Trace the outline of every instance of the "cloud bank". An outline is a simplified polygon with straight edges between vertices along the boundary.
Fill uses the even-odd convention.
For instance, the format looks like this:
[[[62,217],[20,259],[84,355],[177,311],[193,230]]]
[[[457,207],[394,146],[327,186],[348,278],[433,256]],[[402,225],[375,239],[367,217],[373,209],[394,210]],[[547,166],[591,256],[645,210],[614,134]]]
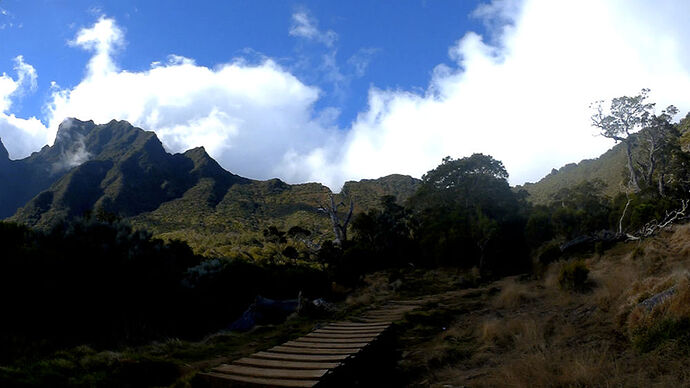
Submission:
[[[495,1],[479,7],[472,15],[485,23],[487,34],[468,32],[448,49],[449,62],[434,67],[424,93],[371,87],[367,106],[348,128],[335,128],[333,110],[316,111],[314,107],[324,91],[305,83],[269,58],[256,65],[240,59],[211,68],[197,65],[193,59],[173,55],[144,71],[134,72],[119,69],[112,56],[125,46],[125,35],[114,20],[103,17],[92,26],[79,31],[70,45],[93,52],[84,78],[76,87],[64,89],[55,84],[44,127],[36,118],[22,120],[8,113],[19,89],[31,90],[18,67],[16,79],[4,74],[0,78],[0,135],[14,159],[26,155],[54,137],[57,125],[68,116],[105,123],[116,117],[157,133],[169,151],[179,152],[202,144],[227,170],[254,178],[279,177],[289,182],[320,181],[337,190],[345,180],[378,177],[395,172],[419,176],[439,163],[444,156],[461,157],[476,152],[488,153],[504,162],[514,184],[537,180],[555,167],[597,155],[613,145],[590,128],[588,106],[592,101],[637,93],[644,86],[652,89],[651,97],[660,107],[675,103],[683,114],[690,109],[690,53],[683,45],[690,40],[690,28],[682,16],[690,14],[690,3],[679,1],[599,1],[555,2],[547,0]],[[333,47],[338,40],[335,32],[318,30],[318,22],[306,13],[296,13],[289,34]]]

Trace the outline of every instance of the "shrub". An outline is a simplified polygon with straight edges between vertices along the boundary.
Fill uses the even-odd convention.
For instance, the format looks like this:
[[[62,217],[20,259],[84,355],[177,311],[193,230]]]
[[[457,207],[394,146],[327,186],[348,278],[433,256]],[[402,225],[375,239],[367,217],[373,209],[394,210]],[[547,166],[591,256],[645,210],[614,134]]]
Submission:
[[[586,282],[588,278],[589,270],[584,262],[580,260],[571,261],[564,265],[559,274],[558,281],[561,289],[568,290],[573,290],[580,291],[584,289]]]
[[[550,242],[552,243],[545,244],[538,255],[538,259],[540,263],[545,265],[553,262],[557,260],[561,257],[562,253],[559,244],[555,242]]]

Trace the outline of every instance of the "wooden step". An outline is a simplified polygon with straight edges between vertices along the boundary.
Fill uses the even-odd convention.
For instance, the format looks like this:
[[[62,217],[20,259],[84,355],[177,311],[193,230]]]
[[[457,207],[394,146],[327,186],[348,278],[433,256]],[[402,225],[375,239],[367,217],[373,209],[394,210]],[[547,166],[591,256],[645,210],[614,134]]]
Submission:
[[[289,341],[282,344],[285,346],[289,346],[303,348],[328,349],[347,349],[362,348],[368,345],[368,342],[350,343],[333,343],[305,342],[294,340],[296,341]]]
[[[348,333],[310,333],[301,338],[311,338],[334,339],[367,339],[372,340],[378,337],[378,334],[370,334]]]
[[[254,354],[250,357],[277,360],[293,361],[306,362],[340,362],[345,360],[351,355],[347,354],[326,355],[322,354],[317,355],[313,354],[295,354],[265,351],[261,351]]]
[[[339,331],[323,330],[319,330],[314,333],[315,334],[330,335],[346,335],[359,337],[372,336],[376,336],[381,334],[382,332],[381,331],[375,332],[377,331],[365,332],[359,332]]]
[[[308,388],[313,387],[320,381],[316,380],[291,380],[268,378],[260,378],[256,377],[209,372],[200,374],[204,378],[208,380],[223,381],[227,382],[226,386],[234,386],[233,382],[239,382],[247,384],[253,384],[266,387],[285,387]],[[211,386],[216,388],[216,385]],[[222,385],[217,385],[219,387]]]
[[[292,361],[267,359],[257,358],[250,356],[233,361],[233,364],[269,368],[292,369],[333,369],[339,366],[339,362]]]
[[[325,343],[338,343],[369,342],[373,341],[376,337],[368,336],[366,337],[358,336],[342,338],[326,338],[310,336],[306,336],[295,339],[295,341],[302,342]]]
[[[216,373],[221,373],[234,375],[238,375],[262,378],[288,379],[305,380],[319,379],[328,372],[328,369],[309,369],[302,370],[290,369],[268,368],[248,366],[223,364],[211,370]]]
[[[358,328],[364,328],[382,326],[379,324],[366,323],[358,322],[333,322],[326,326],[329,327],[337,327]]]
[[[320,355],[348,355],[356,353],[361,349],[357,348],[335,349],[315,349],[285,346],[280,345],[269,349],[271,352],[280,353],[297,354]]]
[[[371,327],[364,327],[360,328],[356,327],[337,327],[329,326],[319,329],[315,330],[314,332],[326,331],[347,332],[380,332],[388,328],[390,325],[386,324],[381,326]]]
[[[395,319],[391,319],[391,317],[386,317],[385,319],[379,318],[372,318],[366,317],[361,319],[362,322],[377,323],[384,323],[391,324],[393,320],[394,321],[397,320],[402,319],[402,317],[396,317]]]

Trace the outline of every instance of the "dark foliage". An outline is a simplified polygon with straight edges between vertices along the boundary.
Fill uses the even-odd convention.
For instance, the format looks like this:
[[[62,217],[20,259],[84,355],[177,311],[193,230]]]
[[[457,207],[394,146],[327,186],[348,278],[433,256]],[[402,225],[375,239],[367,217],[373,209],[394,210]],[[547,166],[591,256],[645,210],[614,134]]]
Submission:
[[[524,237],[525,219],[524,215],[525,204],[523,195],[512,191],[507,182],[507,174],[501,162],[483,154],[476,154],[466,158],[458,159],[444,158],[441,165],[425,174],[419,189],[408,201],[406,206],[397,205],[394,197],[383,196],[379,207],[357,216],[353,222],[354,239],[341,250],[327,244],[322,247],[319,257],[330,265],[331,272],[338,281],[353,283],[363,273],[379,269],[411,265],[424,267],[445,266],[454,266],[466,268],[477,267],[486,275],[500,275],[520,272],[528,269],[528,252]]]
[[[239,316],[258,294],[276,298],[295,298],[299,292],[321,296],[328,290],[328,281],[321,271],[295,266],[259,266],[252,263],[216,259],[203,261],[184,243],[177,241],[164,242],[153,238],[147,232],[134,230],[116,217],[97,211],[92,217],[58,225],[49,232],[39,232],[17,224],[0,222],[0,243],[4,249],[0,261],[0,294],[5,295],[0,323],[0,362],[9,362],[66,346],[87,343],[98,348],[136,344],[160,338],[175,337],[195,338],[224,327]]]
[[[415,219],[413,230],[414,238],[419,244],[423,262],[438,265],[453,265],[467,268],[477,266],[483,273],[497,275],[519,272],[527,268],[527,252],[524,236],[525,218],[522,211],[525,205],[522,195],[511,190],[507,180],[508,175],[501,162],[481,153],[466,158],[458,159],[445,158],[440,166],[424,175],[422,185],[418,191],[409,201]]]

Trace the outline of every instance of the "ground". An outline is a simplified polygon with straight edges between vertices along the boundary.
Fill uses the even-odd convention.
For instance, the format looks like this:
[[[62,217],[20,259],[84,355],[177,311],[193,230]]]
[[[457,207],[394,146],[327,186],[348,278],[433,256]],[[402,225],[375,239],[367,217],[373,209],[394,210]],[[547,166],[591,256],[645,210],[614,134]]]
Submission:
[[[193,385],[195,374],[220,364],[281,343],[311,331],[316,324],[329,320],[352,317],[389,300],[427,297],[431,301],[393,325],[392,351],[384,353],[391,360],[381,360],[396,386],[473,387],[689,386],[690,379],[690,225],[683,225],[644,241],[622,243],[576,257],[590,270],[588,280],[575,290],[563,286],[558,279],[568,262],[562,261],[536,267],[532,273],[491,281],[481,278],[476,270],[410,268],[375,273],[367,276],[363,286],[353,291],[333,315],[320,317],[292,317],[282,324],[258,327],[245,334],[219,332],[198,341],[168,340],[139,347],[114,350],[95,349],[85,346],[65,350],[17,369],[0,368],[0,377],[32,384],[59,386],[162,386],[185,387]],[[650,310],[640,304],[645,299],[674,287],[674,294]]]

